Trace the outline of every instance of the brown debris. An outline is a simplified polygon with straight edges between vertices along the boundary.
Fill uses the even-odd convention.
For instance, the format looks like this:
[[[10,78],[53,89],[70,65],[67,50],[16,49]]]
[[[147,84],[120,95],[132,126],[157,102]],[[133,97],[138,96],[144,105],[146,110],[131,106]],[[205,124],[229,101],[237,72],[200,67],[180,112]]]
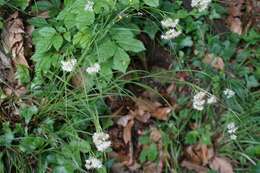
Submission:
[[[16,12],[9,16],[9,17],[6,22],[6,24],[1,35],[2,41],[2,43],[6,51],[6,52],[11,53],[15,65],[16,65],[20,64],[29,67],[28,63],[24,55],[24,41],[23,34],[25,33],[24,28],[23,22],[21,18],[19,18],[19,16],[18,12]]]
[[[242,34],[242,24],[241,20],[242,14],[242,9],[244,1],[245,0],[232,0],[231,2],[230,0],[229,7],[229,15],[227,19],[227,22],[229,26],[231,31],[240,35]]]
[[[210,168],[220,173],[233,173],[233,169],[232,166],[226,158],[222,157],[214,157],[212,161],[211,161],[209,165],[210,165]]]
[[[206,54],[205,58],[203,59],[203,63],[210,65],[214,68],[218,70],[224,70],[224,62],[222,58],[220,57],[214,57],[214,55],[212,54]]]

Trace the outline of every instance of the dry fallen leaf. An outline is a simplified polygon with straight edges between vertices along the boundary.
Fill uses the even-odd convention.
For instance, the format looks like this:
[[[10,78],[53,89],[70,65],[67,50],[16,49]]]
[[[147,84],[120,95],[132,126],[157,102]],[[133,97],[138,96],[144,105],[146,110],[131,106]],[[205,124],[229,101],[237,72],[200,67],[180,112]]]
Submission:
[[[151,128],[150,138],[153,142],[157,142],[156,143],[160,141],[162,137],[161,132],[156,128]]]
[[[222,58],[220,57],[214,57],[214,55],[212,54],[206,54],[205,58],[203,60],[204,63],[210,65],[214,68],[219,70],[223,70],[224,68],[224,62]]]
[[[232,166],[226,158],[220,157],[214,157],[210,163],[209,166],[210,164],[210,168],[218,172],[219,173],[233,173],[233,169]]]
[[[192,170],[197,172],[198,173],[207,173],[208,171],[208,169],[202,166],[200,166],[191,162],[190,162],[186,160],[185,160],[181,162],[181,166],[187,168],[188,170]]]
[[[229,15],[227,19],[227,22],[229,26],[231,31],[240,35],[242,34],[242,24],[241,19],[242,15],[242,11],[244,0],[234,0],[236,1],[232,0],[234,1],[229,1]]]
[[[11,53],[15,65],[21,64],[27,66],[29,69],[29,66],[26,59],[24,55],[24,43],[23,34],[25,33],[24,30],[24,26],[22,21],[19,17],[19,16],[18,12],[15,12],[7,19],[6,24],[1,35],[2,41],[2,43],[7,53]]]
[[[207,145],[203,144],[195,144],[197,145],[192,145],[188,146],[185,150],[185,158],[195,164],[202,165],[204,166],[208,164],[211,159],[212,159],[214,155],[214,151],[212,147],[208,147]]]
[[[123,133],[123,137],[125,144],[131,143],[132,131],[131,133],[132,129],[132,128],[134,124],[134,120],[130,120],[126,126],[124,128]]]
[[[152,117],[153,117],[160,120],[167,120],[168,118],[168,116],[172,109],[169,107],[160,107],[162,108],[158,108],[153,112],[152,113]]]

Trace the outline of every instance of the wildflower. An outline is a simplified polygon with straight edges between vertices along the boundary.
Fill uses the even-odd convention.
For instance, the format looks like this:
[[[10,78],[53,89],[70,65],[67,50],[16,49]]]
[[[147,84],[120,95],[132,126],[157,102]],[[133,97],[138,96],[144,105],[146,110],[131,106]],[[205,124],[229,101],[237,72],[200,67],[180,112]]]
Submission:
[[[211,0],[192,0],[191,5],[193,8],[197,8],[200,12],[206,10],[211,2]]]
[[[223,91],[223,94],[227,97],[225,98],[229,98],[228,99],[234,96],[235,94],[236,93],[232,90],[227,88]]]
[[[85,11],[93,11],[94,2],[90,1],[87,1],[87,2],[84,8]]]
[[[92,66],[87,68],[86,71],[86,72],[90,74],[97,73],[100,71],[100,65],[97,63],[96,63]]]
[[[174,21],[170,18],[168,18],[162,21],[161,22],[162,26],[165,28],[175,28],[179,22],[179,19],[175,19]]]
[[[205,98],[207,94],[205,93],[207,92],[203,92],[202,91],[198,92],[195,96],[194,94],[193,101],[193,108],[197,110],[202,111],[204,108],[204,106],[206,102]]]
[[[68,72],[74,71],[73,70],[77,62],[77,60],[75,59],[71,59],[67,61],[61,61],[62,66],[62,70]]]
[[[235,135],[237,129],[238,129],[235,124],[236,123],[232,122],[227,125],[228,133],[230,134],[230,138],[233,140],[236,140],[237,137],[236,134]]]
[[[236,140],[237,138],[238,137],[234,134],[230,135],[230,137],[231,140]]]
[[[217,99],[216,96],[212,95],[207,99],[207,104],[212,104],[217,103]]]
[[[228,131],[228,133],[232,134],[235,133],[238,128],[236,127],[234,122],[232,122],[227,125]]]
[[[94,157],[91,157],[87,160],[85,160],[85,165],[86,169],[90,170],[91,169],[101,168],[102,166],[102,162],[98,159]]]
[[[179,36],[182,32],[180,31],[175,31],[177,30],[173,28],[169,30],[167,32],[161,36],[161,38],[166,40],[170,40]]]
[[[94,134],[92,138],[95,145],[98,151],[102,151],[102,152],[104,151],[111,146],[111,141],[109,141],[109,135],[105,133],[101,132],[98,132],[94,133]]]

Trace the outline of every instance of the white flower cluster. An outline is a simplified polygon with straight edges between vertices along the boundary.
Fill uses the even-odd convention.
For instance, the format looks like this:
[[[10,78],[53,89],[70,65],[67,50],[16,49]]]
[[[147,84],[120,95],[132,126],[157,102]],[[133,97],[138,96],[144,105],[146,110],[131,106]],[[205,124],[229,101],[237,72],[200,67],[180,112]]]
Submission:
[[[77,60],[73,58],[74,59],[72,59],[65,61],[61,61],[62,66],[62,70],[68,72],[74,71],[73,70],[74,68],[77,63]]]
[[[94,169],[98,169],[102,167],[103,166],[101,161],[98,159],[94,157],[91,157],[87,160],[85,160],[85,166],[87,170]]]
[[[211,2],[211,0],[192,0],[191,5],[193,8],[196,8],[201,12],[207,9],[209,5]]]
[[[87,1],[87,2],[84,8],[85,11],[93,11],[94,2],[90,1]]]
[[[237,138],[236,134],[235,134],[237,129],[238,129],[235,124],[236,123],[232,122],[227,125],[228,133],[230,134],[230,138],[233,140],[236,140]]]
[[[109,139],[109,135],[103,132],[98,132],[94,133],[94,134],[92,138],[95,145],[97,149],[97,150],[102,152],[104,151],[111,146],[111,141]]]
[[[161,37],[162,39],[169,40],[173,39],[179,36],[182,32],[181,30],[177,31],[176,26],[178,25],[179,21],[179,19],[174,20],[174,21],[170,18],[168,18],[166,19],[162,21],[161,20],[161,25],[165,28],[169,30],[165,32]]]
[[[86,71],[89,75],[90,74],[98,73],[100,70],[101,69],[99,64],[97,63],[94,64],[94,65],[87,68]]]
[[[213,104],[217,102],[217,100],[216,96],[212,95],[211,94],[208,98],[208,94],[206,92],[202,91],[198,92],[195,96],[194,94],[193,101],[193,108],[197,110],[202,111],[204,108],[205,104]]]
[[[227,88],[223,91],[223,93],[226,97],[226,98],[230,99],[228,98],[232,98],[235,94],[236,93],[232,90]]]

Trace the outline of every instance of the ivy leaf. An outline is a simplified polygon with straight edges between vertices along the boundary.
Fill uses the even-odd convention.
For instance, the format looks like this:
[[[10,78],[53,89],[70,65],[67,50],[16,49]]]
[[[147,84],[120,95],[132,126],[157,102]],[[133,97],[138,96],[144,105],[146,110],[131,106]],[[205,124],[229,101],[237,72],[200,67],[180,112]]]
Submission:
[[[149,6],[152,7],[158,7],[159,5],[159,0],[144,0],[144,3]]]
[[[63,43],[63,37],[59,34],[55,34],[55,35],[52,40],[52,43],[54,47],[57,51],[59,50]]]
[[[129,56],[123,49],[119,48],[117,48],[117,49],[114,56],[113,61],[113,67],[111,67],[115,70],[121,71],[121,72],[125,73],[130,62],[130,60]]]
[[[137,53],[145,50],[145,48],[142,42],[136,39],[132,38],[133,39],[126,39],[118,40],[117,42],[121,48],[122,48],[126,51],[131,51]]]

